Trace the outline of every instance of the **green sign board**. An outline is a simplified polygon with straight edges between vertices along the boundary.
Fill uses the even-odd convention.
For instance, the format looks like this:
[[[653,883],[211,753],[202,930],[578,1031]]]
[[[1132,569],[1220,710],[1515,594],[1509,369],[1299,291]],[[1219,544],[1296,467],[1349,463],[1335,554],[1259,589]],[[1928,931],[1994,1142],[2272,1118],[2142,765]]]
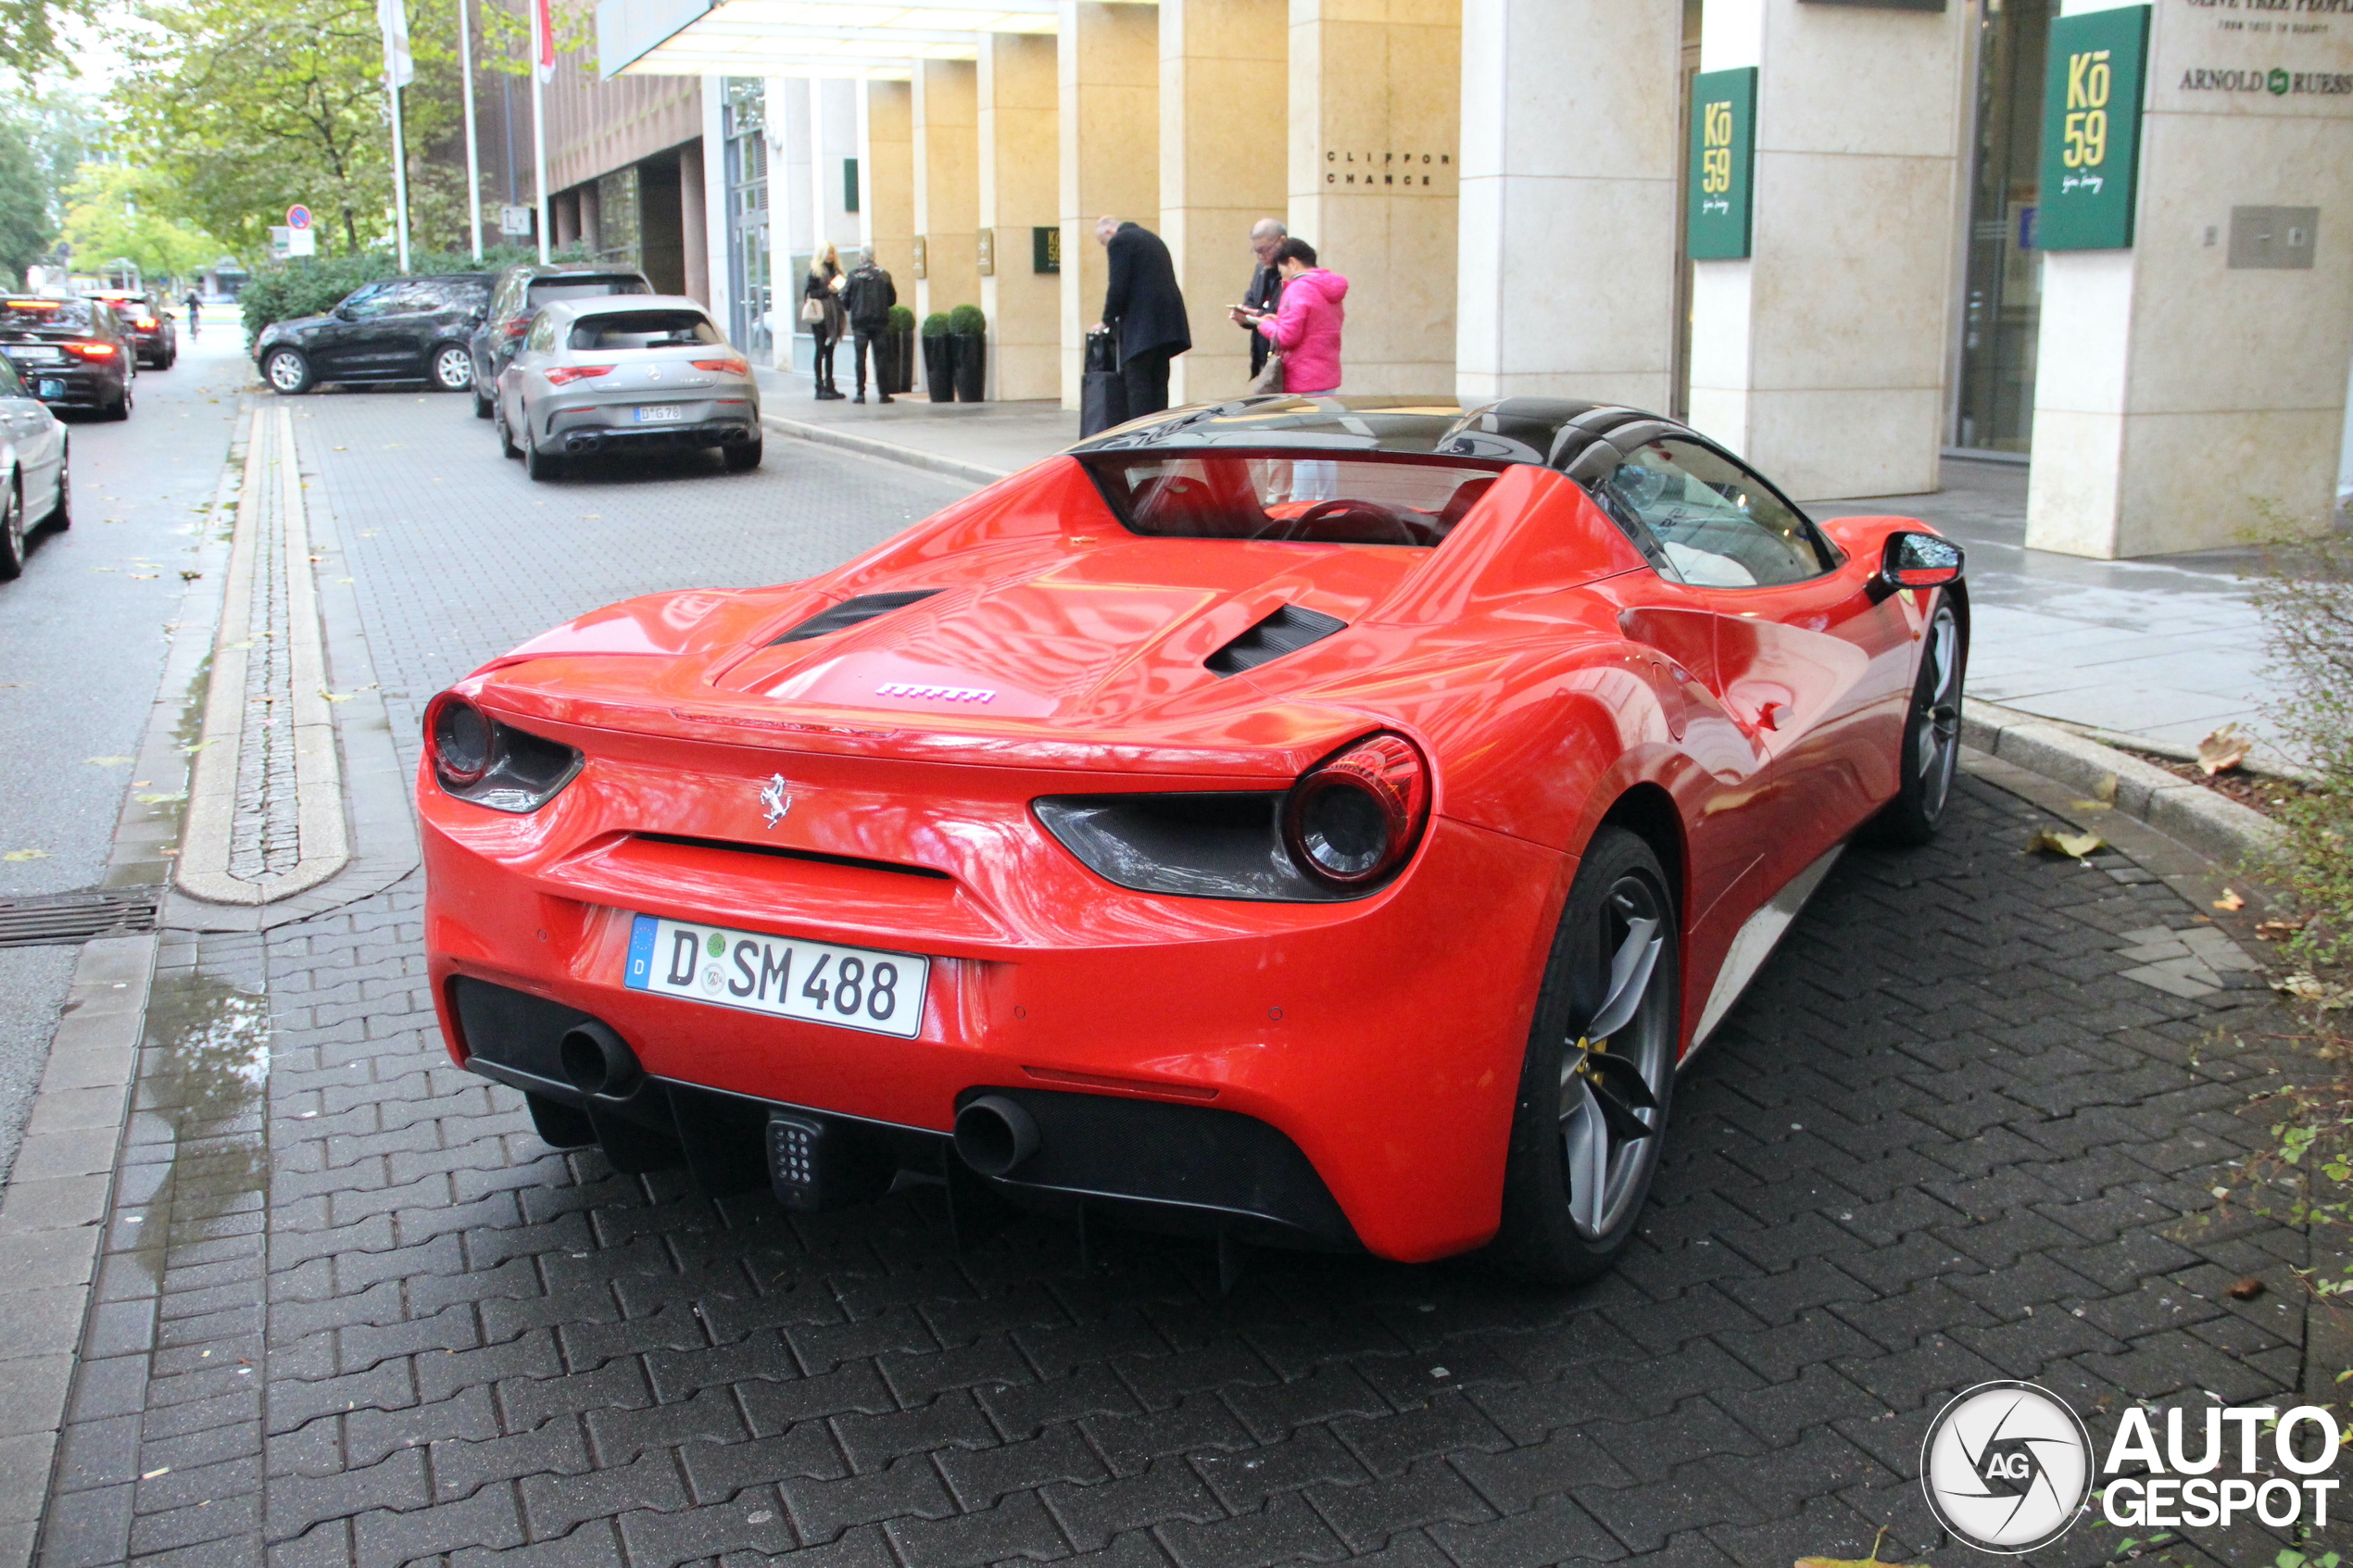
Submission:
[[[1059,273],[1061,270],[1061,231],[1058,225],[1034,227],[1032,231],[1033,242],[1033,272],[1037,274]]]
[[[1747,67],[1698,74],[1694,79],[1692,103],[1687,252],[1692,259],[1744,258],[1751,255],[1756,67]]]
[[[2057,18],[2051,25],[2043,125],[2043,148],[2036,228],[2037,247],[2046,251],[2129,248],[2133,241],[2137,159],[2141,131],[2150,6],[2132,6]]]

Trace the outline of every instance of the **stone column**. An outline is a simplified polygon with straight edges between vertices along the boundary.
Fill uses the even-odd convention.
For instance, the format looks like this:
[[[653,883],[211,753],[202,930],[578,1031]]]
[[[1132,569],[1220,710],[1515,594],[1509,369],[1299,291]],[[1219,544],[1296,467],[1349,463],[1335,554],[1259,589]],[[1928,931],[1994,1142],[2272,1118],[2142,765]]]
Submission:
[[[913,307],[918,318],[979,301],[975,250],[978,206],[975,66],[971,62],[931,60],[917,63],[912,87],[912,134],[914,157],[914,227],[925,243],[926,277],[917,282]]]
[[[685,290],[688,296],[708,304],[711,296],[709,264],[710,254],[704,171],[705,142],[698,140],[682,145],[679,155],[679,196]]]
[[[1467,400],[1524,395],[1586,398],[1666,411],[1673,395],[1681,0],[1495,0],[1464,7],[1461,177],[1455,390]]]
[[[1962,157],[1970,122],[1968,39],[1976,7],[1959,3],[1935,13],[1771,0],[1710,0],[1703,20],[1702,71],[1757,66],[1752,257],[1694,262],[1690,406],[1692,423],[1748,458],[1797,499],[1827,499],[1934,491],[1946,426],[1950,308],[1960,250]]]
[[[1190,320],[1194,347],[1172,366],[1171,398],[1173,405],[1242,395],[1248,384],[1249,334],[1226,320],[1226,307],[1240,299],[1255,266],[1247,243],[1251,225],[1264,218],[1286,219],[1288,189],[1287,0],[1163,0],[1159,7],[1160,232],[1170,248]]]
[[[2353,160],[2346,147],[2353,121],[2353,16],[2299,9],[2207,8],[2171,0],[2153,7],[2132,247],[2045,253],[2027,538],[2032,547],[2105,558],[2231,546],[2249,530],[2326,528],[2345,431],[2347,356],[2353,353]],[[2066,16],[2108,7],[2068,0]]]
[[[868,241],[875,248],[878,264],[891,274],[901,304],[912,309],[916,300],[912,270],[913,203],[913,162],[911,84],[902,82],[871,81],[862,83],[862,172]]]
[[[1316,247],[1321,264],[1348,278],[1342,391],[1354,394],[1442,393],[1454,385],[1457,232],[1460,161],[1461,0],[1291,0],[1289,61],[1290,230]],[[1569,279],[1548,272],[1525,287],[1569,286]]]
[[[682,179],[682,199],[701,204],[702,217],[688,216],[690,284],[699,265],[705,292],[700,296],[722,332],[732,332],[731,235],[728,218],[727,163],[724,112],[726,78],[706,74],[703,81],[699,180]],[[703,238],[700,263],[693,259],[692,236],[698,229]]]
[[[845,79],[812,79],[809,93],[812,218],[816,239],[833,243],[840,254],[845,271],[855,266],[854,254],[863,242],[862,215],[850,212],[846,198],[845,169],[848,160],[857,157],[855,83]]]
[[[1154,6],[1088,0],[1058,0],[1059,174],[1062,245],[1061,299],[1062,397],[1064,408],[1078,408],[1086,329],[1100,318],[1107,282],[1106,254],[1092,236],[1096,219],[1108,213],[1150,225],[1159,220],[1159,19]]]
[[[1032,231],[1059,221],[1057,46],[1051,35],[995,33],[983,44],[977,64],[980,227],[991,234],[991,273],[980,277],[980,306],[988,320],[988,395],[1000,399],[1058,398],[1061,386],[1061,300],[1059,278],[1034,270]]]

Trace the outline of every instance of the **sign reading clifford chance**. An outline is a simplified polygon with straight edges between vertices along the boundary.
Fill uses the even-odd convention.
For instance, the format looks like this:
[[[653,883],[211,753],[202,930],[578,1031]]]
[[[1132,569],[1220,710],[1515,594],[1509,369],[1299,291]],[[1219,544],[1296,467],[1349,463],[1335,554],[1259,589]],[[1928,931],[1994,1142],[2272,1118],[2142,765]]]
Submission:
[[[1746,258],[1751,253],[1755,121],[1757,70],[1754,66],[1698,74],[1693,84],[1689,176],[1688,255],[1692,259]]]
[[[2047,251],[2120,249],[2133,245],[2138,151],[2142,123],[2145,59],[2151,13],[2147,6],[2129,6],[2052,19],[2043,124],[2043,155],[2035,234],[2038,248]]]

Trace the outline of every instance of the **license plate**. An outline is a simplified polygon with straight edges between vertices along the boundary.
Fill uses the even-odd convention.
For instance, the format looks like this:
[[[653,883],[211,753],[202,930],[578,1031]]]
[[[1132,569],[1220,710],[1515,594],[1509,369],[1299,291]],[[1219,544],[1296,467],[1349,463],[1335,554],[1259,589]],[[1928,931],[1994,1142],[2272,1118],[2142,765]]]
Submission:
[[[639,406],[635,408],[635,419],[636,422],[683,421],[684,408],[675,405]]]
[[[14,360],[44,362],[57,360],[62,358],[62,352],[57,347],[44,345],[11,345],[5,348],[6,356]]]
[[[43,399],[63,398],[66,392],[66,384],[62,380],[45,379],[38,382],[35,391],[36,397]]]
[[[629,988],[805,1021],[912,1038],[919,1032],[928,966],[925,957],[848,947],[635,914],[623,980]]]

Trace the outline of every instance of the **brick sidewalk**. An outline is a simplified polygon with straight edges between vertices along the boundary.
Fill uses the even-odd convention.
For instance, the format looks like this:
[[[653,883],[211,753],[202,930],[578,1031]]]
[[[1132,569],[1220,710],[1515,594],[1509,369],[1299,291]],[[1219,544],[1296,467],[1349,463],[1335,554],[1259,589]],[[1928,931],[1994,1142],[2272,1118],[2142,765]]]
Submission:
[[[1593,1560],[1780,1568],[1803,1552],[1860,1557],[1883,1522],[1907,1561],[1939,1546],[1912,1480],[1927,1415],[1948,1392],[1990,1376],[2036,1378],[2087,1412],[2180,1394],[2258,1403],[2296,1385],[2304,1237],[2256,1219],[2214,1220],[2208,1190],[2261,1130],[2234,1114],[2260,1065],[2217,1033],[2271,1027],[2259,989],[2180,998],[2125,977],[2156,931],[2203,927],[2177,895],[2112,855],[2093,868],[2019,853],[2042,815],[1977,780],[1962,781],[1945,837],[1928,851],[1851,854],[1688,1078],[1643,1237],[1612,1279],[1567,1295],[1523,1291],[1466,1262],[1418,1270],[1357,1259],[1258,1253],[1229,1297],[1206,1244],[1115,1233],[1084,1273],[1071,1231],[1026,1218],[957,1248],[927,1189],[840,1214],[789,1217],[763,1197],[702,1202],[674,1175],[634,1179],[537,1143],[517,1096],[449,1066],[427,1006],[414,879],[342,910],[260,934],[166,941],[99,1289],[49,1512],[44,1563],[747,1564],[796,1550],[810,1563],[949,1568],[1021,1559],[1218,1568],[1361,1557],[1473,1568]],[[677,583],[767,581],[837,558],[950,487],[859,459],[796,450],[775,474],[535,486],[441,428],[457,400],[311,399],[304,437],[357,584],[408,757],[422,699],[483,656],[598,599]],[[2177,1550],[2183,1562],[2268,1565],[2281,1542],[2246,1529]],[[2115,1533],[2085,1525],[2033,1562],[2105,1562]],[[2242,1303],[2221,1287],[2251,1273],[2271,1289]]]

